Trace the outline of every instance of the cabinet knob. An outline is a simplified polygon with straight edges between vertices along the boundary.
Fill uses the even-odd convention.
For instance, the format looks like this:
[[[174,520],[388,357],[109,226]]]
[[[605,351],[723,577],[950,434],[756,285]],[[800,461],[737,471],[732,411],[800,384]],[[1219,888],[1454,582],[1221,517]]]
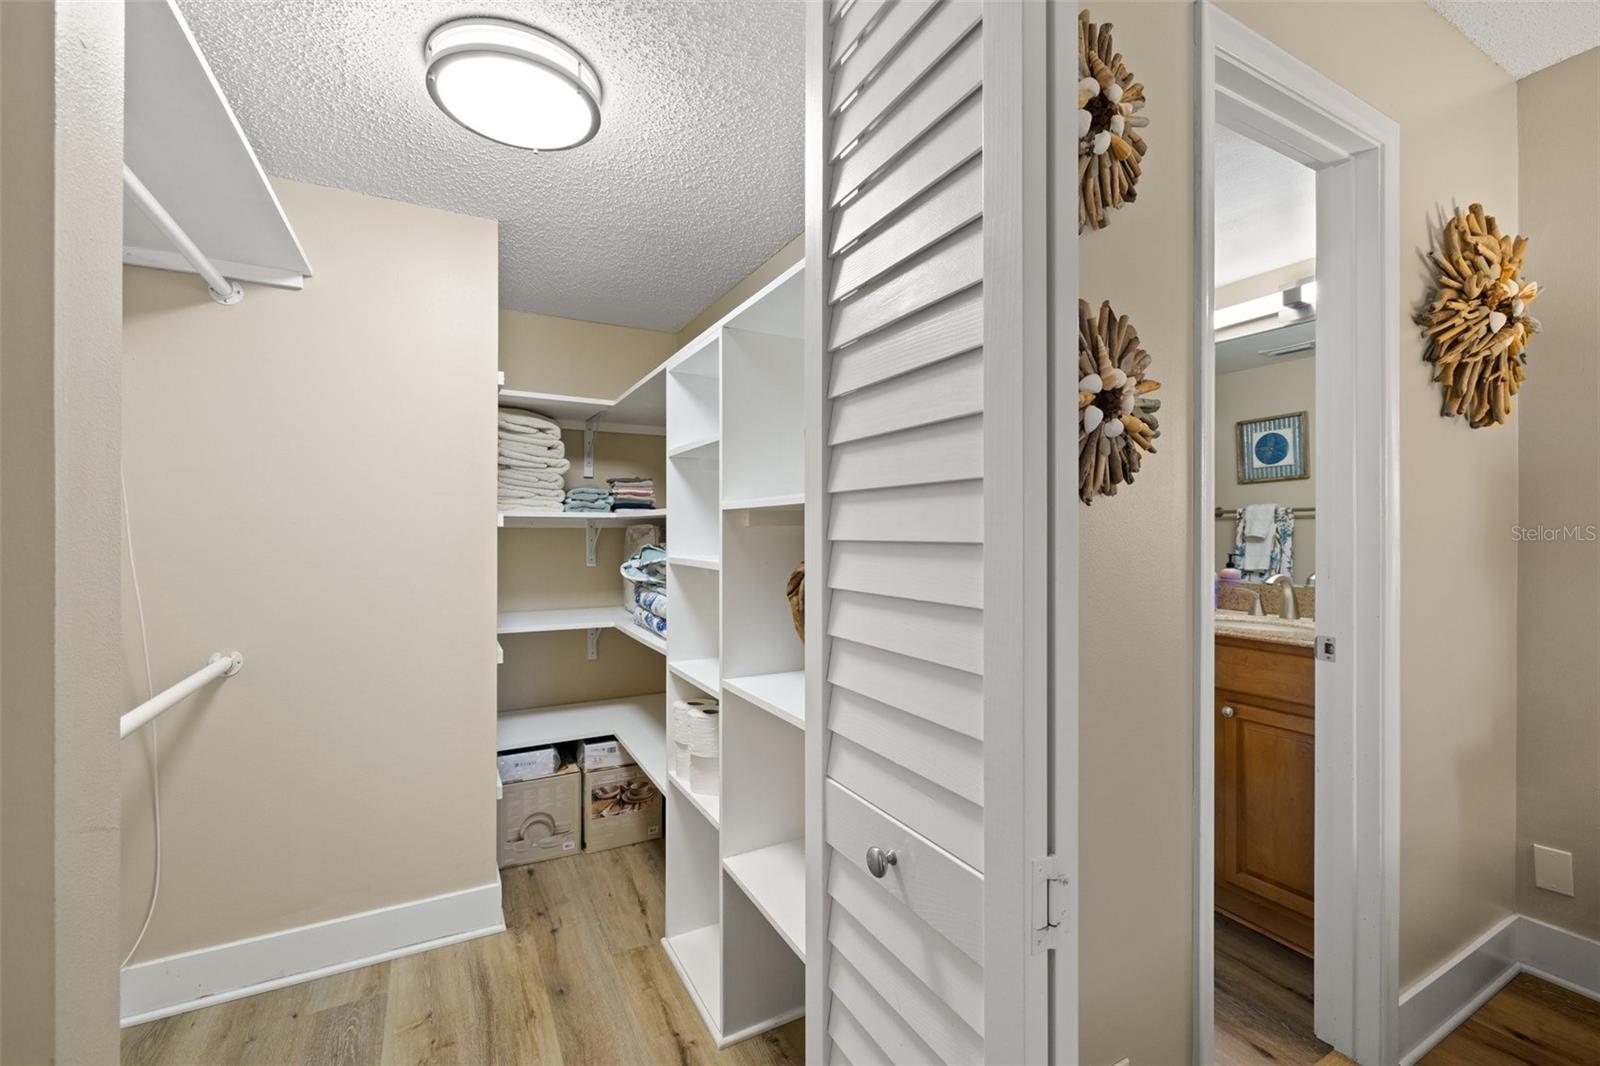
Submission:
[[[1221,710],[1221,713],[1224,718],[1233,718],[1235,714],[1235,710],[1232,706],[1224,705]]]
[[[897,865],[897,853],[893,850],[885,850],[873,845],[867,850],[866,859],[869,872],[876,878],[884,878],[889,866]]]

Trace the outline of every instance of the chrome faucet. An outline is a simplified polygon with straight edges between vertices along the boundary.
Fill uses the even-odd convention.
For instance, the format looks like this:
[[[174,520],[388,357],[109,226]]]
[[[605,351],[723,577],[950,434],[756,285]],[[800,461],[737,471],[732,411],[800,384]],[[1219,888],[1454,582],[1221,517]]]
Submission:
[[[1298,614],[1294,591],[1294,586],[1291,573],[1281,573],[1274,576],[1267,581],[1268,586],[1284,581],[1285,587],[1280,590],[1280,606],[1279,617],[1284,620],[1298,620]]]

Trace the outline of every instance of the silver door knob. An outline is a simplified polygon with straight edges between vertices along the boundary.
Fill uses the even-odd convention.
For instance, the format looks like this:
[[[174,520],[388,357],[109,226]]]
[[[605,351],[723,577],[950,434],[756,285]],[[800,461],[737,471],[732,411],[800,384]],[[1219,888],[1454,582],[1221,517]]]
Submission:
[[[1235,714],[1235,710],[1232,706],[1224,705],[1221,710],[1221,713],[1224,718],[1233,718]]]
[[[867,850],[866,859],[869,872],[876,878],[884,878],[889,866],[897,865],[897,853],[893,850],[885,850],[873,845]]]

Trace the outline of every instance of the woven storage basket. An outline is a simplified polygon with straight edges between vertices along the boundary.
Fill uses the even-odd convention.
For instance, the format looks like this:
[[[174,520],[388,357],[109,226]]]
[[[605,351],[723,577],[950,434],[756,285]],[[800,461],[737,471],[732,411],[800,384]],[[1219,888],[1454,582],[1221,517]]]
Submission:
[[[805,565],[803,561],[791,572],[787,581],[786,592],[790,607],[793,625],[803,643],[805,636]]]

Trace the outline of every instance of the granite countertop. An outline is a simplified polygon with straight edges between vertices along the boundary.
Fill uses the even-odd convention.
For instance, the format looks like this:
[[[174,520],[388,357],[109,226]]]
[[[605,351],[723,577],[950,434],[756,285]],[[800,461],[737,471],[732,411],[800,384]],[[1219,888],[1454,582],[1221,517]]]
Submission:
[[[1245,612],[1229,610],[1216,610],[1215,615],[1215,635],[1312,648],[1314,644],[1315,632],[1315,619],[1284,620],[1273,616],[1262,617]]]

